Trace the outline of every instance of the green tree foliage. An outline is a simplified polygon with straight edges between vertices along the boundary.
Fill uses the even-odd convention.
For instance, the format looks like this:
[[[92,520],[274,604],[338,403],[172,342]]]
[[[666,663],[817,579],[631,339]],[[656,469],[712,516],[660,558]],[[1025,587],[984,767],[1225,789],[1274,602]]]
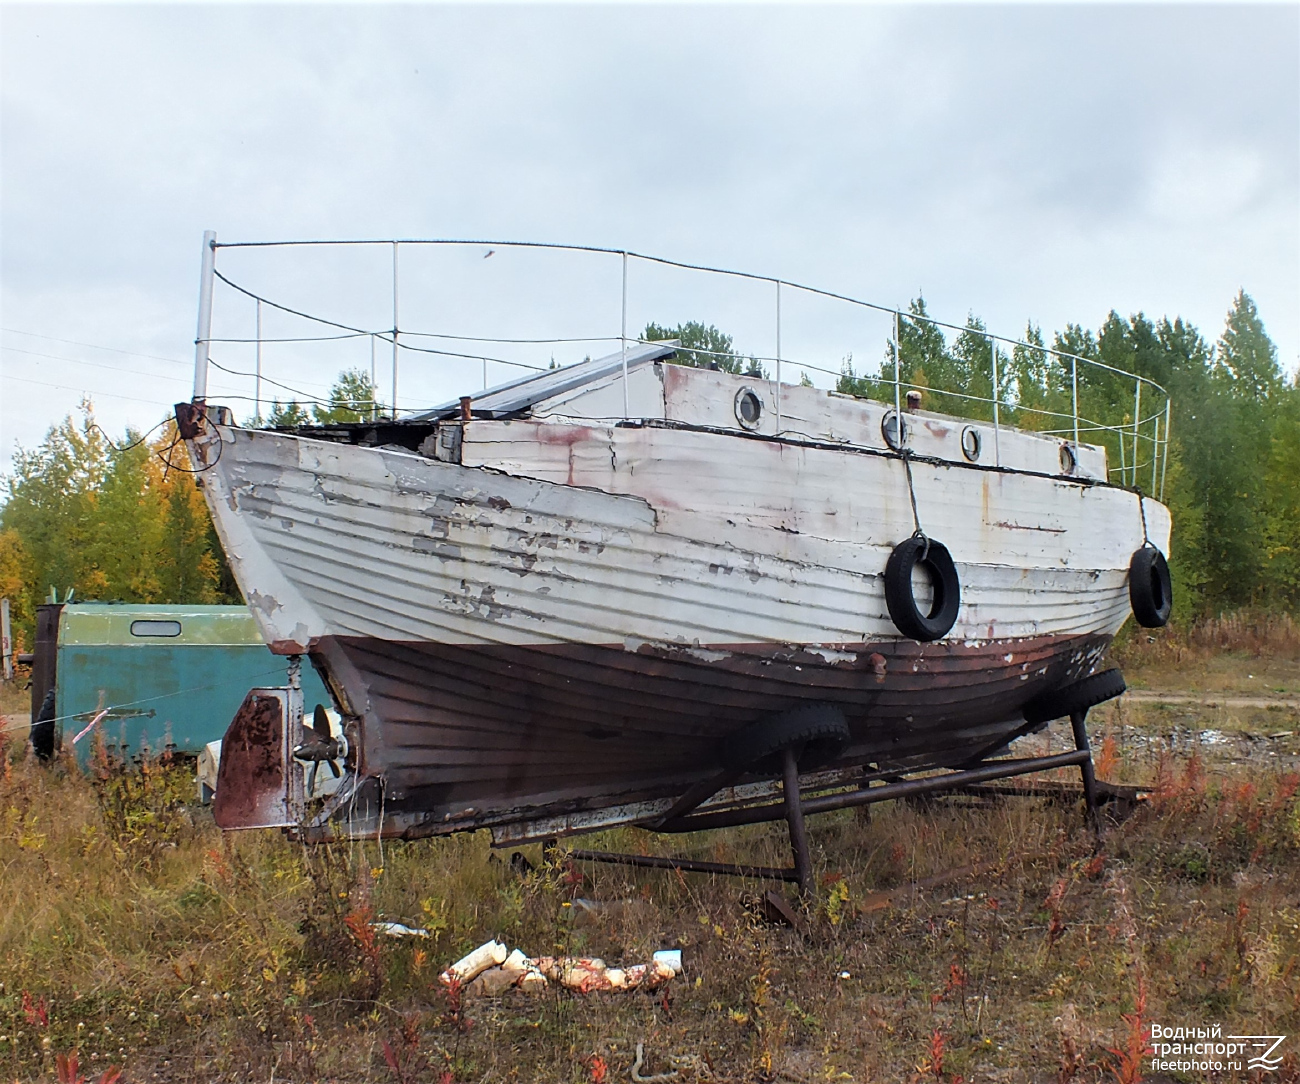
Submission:
[[[266,428],[291,428],[308,424],[311,419],[310,414],[293,399],[282,406],[278,399],[274,400],[266,421]]]
[[[673,328],[651,323],[646,325],[642,338],[649,341],[676,339],[680,341],[681,347],[673,361],[677,364],[700,368],[715,368],[729,373],[764,376],[764,370],[755,358],[742,356],[734,347],[732,337],[713,326],[690,320]]]
[[[1276,604],[1300,608],[1300,388],[1281,389],[1270,443],[1268,460],[1263,482],[1264,579]]]
[[[1263,401],[1273,398],[1285,387],[1282,373],[1278,365],[1276,348],[1266,333],[1253,300],[1242,290],[1237,295],[1220,341],[1217,356],[1217,368],[1229,381],[1238,396]]]
[[[171,422],[155,440],[145,442],[129,430],[122,445],[111,445],[95,422],[89,401],[82,403],[80,419],[69,418],[51,428],[38,448],[17,450],[13,473],[2,480],[6,499],[0,514],[0,583],[13,605],[16,624],[29,638],[34,607],[54,586],[61,593],[71,586],[79,598],[164,603],[236,601],[203,499]]]
[[[343,371],[331,390],[327,406],[315,405],[312,412],[318,424],[357,422],[373,419],[379,415],[381,407],[376,398],[376,388],[369,376],[363,369],[357,368]]]
[[[34,626],[32,600],[29,595],[28,581],[29,558],[19,532],[12,528],[0,529],[0,597],[9,598],[15,651],[27,651],[30,646],[30,631]]]
[[[894,400],[895,377],[903,384],[925,389],[961,390],[954,377],[955,364],[949,353],[943,330],[929,321],[924,299],[918,298],[909,304],[909,315],[900,318],[898,331],[899,357],[895,359],[893,342],[888,345],[879,376],[859,375],[854,371],[851,356],[845,359],[837,385],[837,392],[877,399],[888,402]],[[944,396],[952,405],[960,402],[953,397]],[[947,412],[962,413],[945,407],[936,407]]]
[[[1071,409],[1070,386],[1059,359],[1046,348],[1041,329],[1031,322],[1026,327],[1022,344],[1013,347],[1004,394],[1017,405],[1009,413],[1010,421],[1019,427],[1037,431],[1060,428]]]
[[[1112,480],[1150,491],[1161,486],[1153,456],[1154,438],[1171,440],[1169,463],[1160,468],[1176,526],[1170,559],[1181,616],[1254,605],[1300,608],[1300,409],[1300,388],[1286,379],[1252,298],[1240,291],[1229,311],[1222,336],[1213,347],[1182,318],[1153,321],[1141,313],[1125,318],[1112,310],[1096,332],[1072,323],[1054,335],[1050,351],[1040,329],[1031,323],[1009,357],[998,355],[1000,418],[1027,429],[1066,433],[1072,428],[1073,402],[1078,395],[1081,440],[1106,447]],[[924,299],[917,298],[899,322],[899,374],[902,384],[924,389],[925,408],[986,421],[991,415],[992,351],[983,322],[973,314],[950,344],[939,327],[927,321]],[[836,390],[892,403],[896,363],[891,342],[877,374],[858,374],[847,357]],[[1147,384],[1137,399],[1131,372],[1167,388],[1173,405],[1166,418],[1164,397]],[[1060,354],[1076,355],[1110,368],[1074,363]]]

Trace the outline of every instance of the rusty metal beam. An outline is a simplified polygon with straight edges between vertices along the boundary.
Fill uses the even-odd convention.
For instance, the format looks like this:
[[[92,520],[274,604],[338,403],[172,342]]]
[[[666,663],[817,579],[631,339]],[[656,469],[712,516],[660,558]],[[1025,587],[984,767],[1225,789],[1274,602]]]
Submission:
[[[795,877],[802,892],[807,893],[812,889],[812,874],[811,861],[800,791],[796,751],[788,746],[783,752],[783,803],[793,855]]]
[[[625,865],[637,867],[680,870],[686,872],[702,873],[758,879],[773,879],[787,881],[799,881],[797,870],[702,861],[672,857],[652,856],[600,851],[572,850],[567,853],[575,860]]]
[[[1091,763],[1091,755],[1087,748],[1050,756],[999,761],[977,768],[808,799],[801,804],[805,816],[916,795],[942,792],[989,780]],[[787,806],[783,803],[712,813],[697,814],[664,824],[658,830],[667,832],[689,832],[785,819]]]

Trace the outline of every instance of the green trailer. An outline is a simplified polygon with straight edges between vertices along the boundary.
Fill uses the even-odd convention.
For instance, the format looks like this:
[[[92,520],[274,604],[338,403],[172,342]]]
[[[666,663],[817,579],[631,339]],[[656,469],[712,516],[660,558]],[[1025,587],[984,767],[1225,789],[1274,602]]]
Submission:
[[[247,607],[227,606],[74,603],[40,607],[33,679],[33,720],[55,719],[44,739],[55,749],[72,745],[79,760],[87,761],[99,731],[110,753],[127,758],[167,748],[196,756],[210,742],[220,740],[251,687],[287,685],[288,658],[269,652]],[[322,681],[309,664],[301,668],[304,704],[332,704]],[[41,741],[34,727],[33,742]]]

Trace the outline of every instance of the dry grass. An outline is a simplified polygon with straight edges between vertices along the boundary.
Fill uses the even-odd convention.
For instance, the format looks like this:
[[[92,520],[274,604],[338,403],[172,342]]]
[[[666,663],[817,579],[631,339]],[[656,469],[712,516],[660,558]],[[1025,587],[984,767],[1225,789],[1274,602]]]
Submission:
[[[639,1042],[645,1045],[645,1075],[677,1068],[679,1081],[1106,1081],[1142,1079],[1149,1024],[1222,1024],[1224,1033],[1300,1033],[1300,746],[1269,744],[1234,762],[1219,745],[1181,746],[1168,739],[1169,718],[1152,705],[1099,711],[1094,723],[1106,773],[1155,783],[1154,798],[1128,822],[1111,828],[1098,855],[1076,808],[1022,798],[991,805],[955,800],[879,806],[869,819],[848,811],[811,822],[819,887],[803,932],[766,925],[753,903],[755,886],[697,876],[543,863],[538,848],[522,848],[537,869],[521,877],[477,835],[399,844],[357,844],[307,849],[270,832],[223,836],[191,802],[191,777],[183,766],[85,775],[66,763],[42,768],[16,746],[6,753],[0,796],[0,1076],[54,1080],[57,1055],[78,1050],[82,1073],[124,1065],[127,1081],[579,1081],[626,1080]],[[458,1003],[435,980],[444,965],[492,935],[532,953],[598,954],[610,962],[637,962],[662,947],[682,947],[687,971],[664,992],[580,996],[558,991]],[[591,842],[605,849],[688,847],[700,857],[784,864],[784,840],[776,827],[665,840],[625,829]],[[427,927],[430,939],[401,941],[370,935],[372,917]],[[971,872],[939,889],[907,891],[906,886],[960,866]],[[1299,1044],[1290,1039],[1288,1066],[1270,1079],[1300,1081]],[[575,896],[604,903],[595,915],[571,904]],[[887,904],[880,891],[903,885]]]
[[[1114,664],[1121,666],[1133,687],[1174,688],[1218,692],[1300,692],[1300,624],[1288,614],[1243,611],[1218,617],[1198,619],[1186,626],[1147,630],[1128,625],[1110,652]]]

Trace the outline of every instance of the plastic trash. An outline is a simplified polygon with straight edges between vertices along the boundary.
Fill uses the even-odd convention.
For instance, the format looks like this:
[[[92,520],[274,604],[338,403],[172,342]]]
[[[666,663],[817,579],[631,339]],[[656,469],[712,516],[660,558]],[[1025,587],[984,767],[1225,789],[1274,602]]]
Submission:
[[[440,975],[440,981],[449,986],[454,981],[464,984],[469,982],[489,968],[503,964],[508,955],[507,946],[495,940],[490,940],[452,965]]]
[[[439,977],[445,985],[455,980],[467,984],[466,993],[471,996],[495,996],[512,987],[532,992],[544,989],[552,983],[584,994],[602,990],[655,989],[682,973],[682,955],[679,949],[664,950],[654,953],[651,963],[633,965],[625,968],[611,967],[598,957],[528,957],[519,949],[508,952],[505,945],[491,940],[451,966]]]
[[[426,938],[431,935],[427,929],[411,927],[401,923],[382,921],[369,924],[375,932],[392,937],[413,937]]]

